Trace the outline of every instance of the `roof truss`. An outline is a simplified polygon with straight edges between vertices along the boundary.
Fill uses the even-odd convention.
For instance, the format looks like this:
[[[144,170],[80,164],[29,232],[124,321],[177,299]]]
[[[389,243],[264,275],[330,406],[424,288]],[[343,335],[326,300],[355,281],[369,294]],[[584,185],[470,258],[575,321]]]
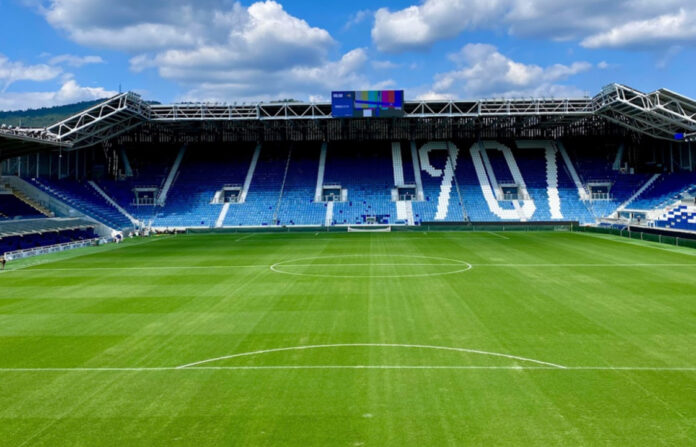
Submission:
[[[687,134],[696,132],[696,101],[665,89],[661,89],[651,93],[644,93],[623,85],[613,84],[604,88],[593,100],[595,113],[632,130],[658,138],[674,141],[676,134],[681,133]]]
[[[536,116],[557,117],[561,121],[567,122],[597,115],[632,130],[657,138],[673,140],[678,132],[696,136],[696,101],[665,89],[644,93],[619,84],[610,84],[592,99],[535,99],[460,101],[423,101],[407,102],[404,107],[406,118],[483,118],[487,117]],[[128,91],[45,129],[0,129],[0,137],[74,149],[92,146],[129,131],[146,122],[234,121],[254,120],[312,120],[332,118],[330,104],[314,104],[294,102],[246,105],[186,104],[162,105],[149,105],[136,94]]]

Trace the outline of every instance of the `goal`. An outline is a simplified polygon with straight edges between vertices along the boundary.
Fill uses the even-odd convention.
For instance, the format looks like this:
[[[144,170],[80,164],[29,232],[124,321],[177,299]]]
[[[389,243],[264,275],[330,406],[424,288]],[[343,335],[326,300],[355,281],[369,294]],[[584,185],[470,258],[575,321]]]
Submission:
[[[367,225],[363,226],[348,226],[348,232],[391,232],[391,226],[387,225]]]

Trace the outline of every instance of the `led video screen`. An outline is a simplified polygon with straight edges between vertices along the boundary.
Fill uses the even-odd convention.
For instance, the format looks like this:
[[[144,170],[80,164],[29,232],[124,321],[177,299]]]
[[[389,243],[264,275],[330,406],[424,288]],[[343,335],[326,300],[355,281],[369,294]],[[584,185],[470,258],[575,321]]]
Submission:
[[[380,91],[342,91],[332,92],[332,116],[340,118],[389,117],[400,117],[404,116],[403,104],[404,100],[404,94],[403,90],[384,90]]]

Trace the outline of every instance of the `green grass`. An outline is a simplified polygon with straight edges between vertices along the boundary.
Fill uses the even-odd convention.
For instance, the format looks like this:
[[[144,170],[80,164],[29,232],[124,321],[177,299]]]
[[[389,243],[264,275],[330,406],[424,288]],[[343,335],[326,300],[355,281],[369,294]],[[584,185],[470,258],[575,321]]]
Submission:
[[[610,237],[568,233],[412,233],[376,234],[315,234],[203,235],[152,239],[13,263],[0,277],[0,444],[4,446],[116,446],[309,445],[422,446],[457,445],[694,445],[696,434],[696,252]],[[315,345],[324,347],[283,350],[234,357],[178,369],[182,365],[243,353]],[[459,348],[452,351],[422,346]]]

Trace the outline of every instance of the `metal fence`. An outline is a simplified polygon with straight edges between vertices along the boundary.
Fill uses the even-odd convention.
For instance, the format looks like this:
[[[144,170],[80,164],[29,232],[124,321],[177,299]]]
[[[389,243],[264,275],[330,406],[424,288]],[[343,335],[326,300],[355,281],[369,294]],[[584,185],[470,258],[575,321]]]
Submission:
[[[417,226],[375,224],[374,228],[381,228],[389,226],[393,232],[454,231],[470,232],[475,231],[519,231],[523,232],[538,231],[572,231],[579,226],[574,222],[532,223],[526,224],[512,223],[482,223],[478,224],[458,223],[447,224],[439,223],[424,223]],[[179,231],[191,234],[244,233],[284,233],[331,232],[336,233],[347,232],[349,225],[340,226],[283,226],[249,227],[209,228],[190,228]],[[368,230],[371,226],[365,226]]]
[[[577,227],[572,230],[575,231],[599,234],[605,234],[619,236],[629,238],[634,240],[638,240],[661,243],[681,247],[696,248],[696,240],[692,238],[654,232],[637,231],[628,227],[624,229],[620,229],[596,227]]]
[[[7,261],[11,261],[35,256],[59,252],[79,248],[97,245],[101,239],[97,238],[85,240],[65,243],[53,245],[15,251],[5,253],[5,258]]]

